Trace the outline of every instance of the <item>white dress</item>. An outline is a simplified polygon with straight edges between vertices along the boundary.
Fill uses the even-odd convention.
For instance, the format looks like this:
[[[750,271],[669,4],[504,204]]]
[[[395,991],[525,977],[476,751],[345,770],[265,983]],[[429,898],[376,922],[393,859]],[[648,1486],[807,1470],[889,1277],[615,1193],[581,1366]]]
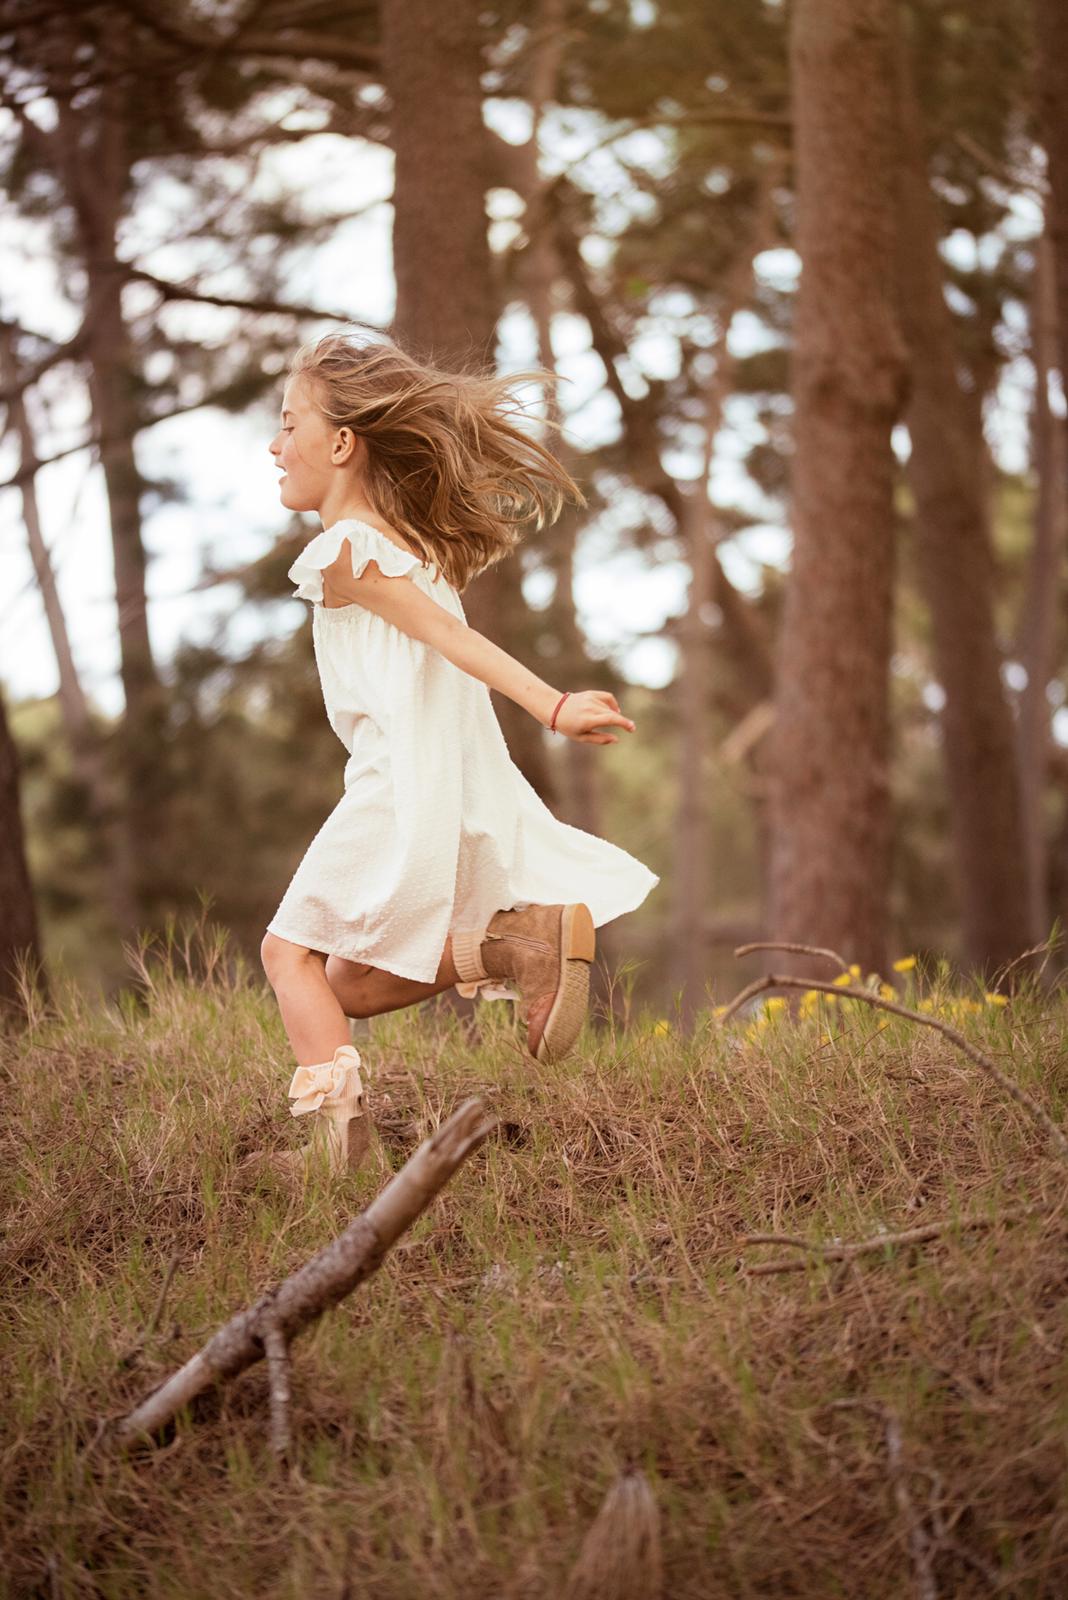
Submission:
[[[348,752],[343,794],[309,845],[270,923],[269,931],[286,940],[425,983],[436,980],[447,936],[454,930],[483,928],[495,912],[537,903],[586,902],[596,926],[638,907],[660,878],[621,847],[556,819],[511,759],[486,684],[359,603],[325,607],[322,574],[349,540],[355,577],[371,559],[388,576],[405,575],[446,610],[467,621],[457,590],[367,522],[345,518],[311,540],[288,570],[299,597],[312,601],[314,648],[328,720]],[[518,993],[499,978],[456,985],[462,995],[517,999]]]

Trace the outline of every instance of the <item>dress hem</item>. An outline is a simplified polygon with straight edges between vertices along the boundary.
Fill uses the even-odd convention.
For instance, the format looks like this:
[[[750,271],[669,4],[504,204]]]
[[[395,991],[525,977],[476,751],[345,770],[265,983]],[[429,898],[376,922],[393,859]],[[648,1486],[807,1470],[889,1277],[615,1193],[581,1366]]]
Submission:
[[[313,949],[322,953],[335,955],[342,959],[362,963],[410,981],[421,983],[432,983],[436,981],[437,971],[430,979],[417,975],[410,970],[400,971],[395,967],[386,965],[385,961],[371,957],[364,951],[356,952],[320,942],[309,943],[307,936],[296,937],[281,931],[274,923],[268,925],[266,931],[306,949]],[[660,880],[654,873],[655,882],[649,885],[631,902],[600,921],[594,920],[594,926],[598,928],[638,908]],[[527,905],[533,903],[516,896],[512,903]],[[438,960],[438,969],[444,953],[444,943]]]
[[[387,966],[382,959],[372,957],[365,951],[356,952],[329,945],[318,939],[312,944],[307,935],[298,936],[282,931],[272,923],[265,929],[276,936],[301,947],[374,967],[374,968],[408,980],[420,983],[432,983],[436,981],[436,973],[430,979],[414,974],[411,970],[399,971],[394,967]]]

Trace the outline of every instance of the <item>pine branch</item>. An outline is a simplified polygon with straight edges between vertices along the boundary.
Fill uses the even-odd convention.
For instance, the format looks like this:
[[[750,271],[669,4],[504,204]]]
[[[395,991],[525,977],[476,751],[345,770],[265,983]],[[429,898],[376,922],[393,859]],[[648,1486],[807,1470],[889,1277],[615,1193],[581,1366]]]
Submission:
[[[146,282],[153,287],[168,301],[182,301],[212,305],[259,314],[277,314],[308,318],[320,318],[346,323],[353,320],[350,313],[332,311],[327,309],[288,304],[268,299],[246,299],[239,297],[212,294],[197,289],[189,284],[174,284],[145,270],[130,266],[125,273],[126,280]]]

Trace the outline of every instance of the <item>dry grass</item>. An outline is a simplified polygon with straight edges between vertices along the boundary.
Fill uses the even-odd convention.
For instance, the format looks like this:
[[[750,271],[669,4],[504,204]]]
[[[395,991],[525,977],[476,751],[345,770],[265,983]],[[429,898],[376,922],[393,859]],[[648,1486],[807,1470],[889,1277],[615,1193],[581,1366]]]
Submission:
[[[650,1488],[660,1519],[640,1531],[665,1598],[1056,1596],[1068,1591],[1065,1346],[1068,1228],[1065,1169],[1024,1114],[937,1035],[843,1002],[833,1030],[778,1015],[760,1032],[705,1016],[691,1041],[638,1014],[624,1030],[592,1023],[569,1062],[545,1069],[524,1057],[505,1004],[486,1005],[478,1042],[433,1006],[376,1018],[358,1038],[373,1086],[393,1099],[371,1163],[342,1187],[294,1195],[273,1179],[243,1190],[236,1169],[248,1149],[307,1136],[285,1109],[290,1057],[272,996],[208,934],[143,964],[141,987],[112,1008],[70,989],[24,1035],[0,1041],[6,1116],[0,1145],[2,1358],[0,1593],[46,1599],[233,1596],[534,1599],[581,1591],[573,1569],[606,1495],[629,1468]],[[83,1453],[101,1418],[125,1411],[239,1308],[336,1234],[431,1127],[474,1090],[488,1095],[502,1125],[369,1283],[294,1346],[294,1428],[300,1477],[289,1483],[271,1466],[263,1365],[201,1402],[154,1454]],[[1008,1008],[977,1010],[958,1025],[1064,1124],[1066,1001],[1023,991]],[[744,1245],[745,1234],[784,1234],[816,1244],[870,1237],[947,1221],[937,1237],[833,1262],[807,1251],[805,1271],[754,1277],[746,1270],[784,1247]]]

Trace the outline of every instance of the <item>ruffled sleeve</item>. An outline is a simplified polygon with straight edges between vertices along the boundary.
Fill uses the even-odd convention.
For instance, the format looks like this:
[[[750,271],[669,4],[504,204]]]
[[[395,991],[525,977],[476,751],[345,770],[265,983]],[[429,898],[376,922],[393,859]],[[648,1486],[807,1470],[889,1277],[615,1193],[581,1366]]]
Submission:
[[[418,557],[402,550],[389,539],[368,524],[353,520],[343,520],[320,533],[303,549],[286,574],[296,586],[296,596],[322,605],[324,597],[322,572],[338,558],[346,538],[350,543],[353,575],[359,577],[369,561],[374,560],[385,576],[404,576],[422,565]]]

